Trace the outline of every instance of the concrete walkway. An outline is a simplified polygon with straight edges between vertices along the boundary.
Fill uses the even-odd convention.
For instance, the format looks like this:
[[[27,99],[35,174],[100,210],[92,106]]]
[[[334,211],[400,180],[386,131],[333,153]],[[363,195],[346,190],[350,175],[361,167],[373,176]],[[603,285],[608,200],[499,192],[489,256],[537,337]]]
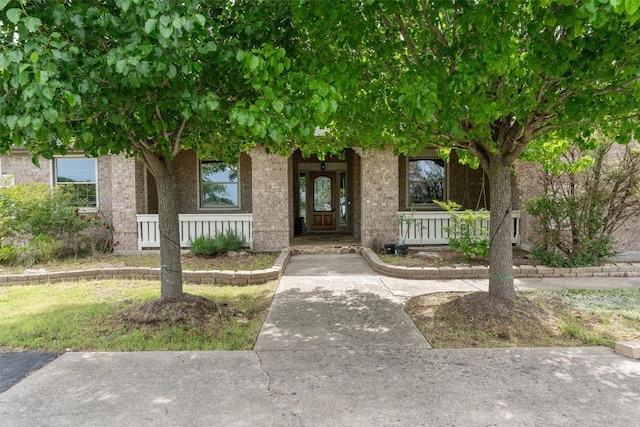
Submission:
[[[292,256],[254,351],[207,352],[66,353],[0,395],[0,425],[5,426],[330,426],[600,426],[605,425],[636,426],[640,417],[640,362],[620,356],[607,348],[555,348],[432,350],[401,309],[405,300],[413,295],[446,290],[475,290],[487,287],[484,281],[416,282],[377,276],[358,255]],[[518,281],[518,288],[591,287],[639,287],[639,279],[540,279]]]

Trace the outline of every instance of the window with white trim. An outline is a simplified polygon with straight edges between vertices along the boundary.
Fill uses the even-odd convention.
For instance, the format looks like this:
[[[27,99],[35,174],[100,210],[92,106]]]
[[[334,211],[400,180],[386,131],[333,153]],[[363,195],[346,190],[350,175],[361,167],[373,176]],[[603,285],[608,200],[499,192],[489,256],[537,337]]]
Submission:
[[[239,169],[237,165],[225,163],[220,161],[210,160],[200,160],[200,203],[202,208],[238,208],[240,205],[239,189]]]
[[[72,204],[79,207],[94,208],[98,208],[97,167],[97,159],[93,158],[79,157],[60,157],[54,159],[54,185],[67,191],[72,194]]]
[[[445,201],[446,195],[446,170],[445,161],[441,159],[431,159],[409,158],[407,168],[408,190],[407,199],[409,207],[422,207],[433,206],[434,201]]]

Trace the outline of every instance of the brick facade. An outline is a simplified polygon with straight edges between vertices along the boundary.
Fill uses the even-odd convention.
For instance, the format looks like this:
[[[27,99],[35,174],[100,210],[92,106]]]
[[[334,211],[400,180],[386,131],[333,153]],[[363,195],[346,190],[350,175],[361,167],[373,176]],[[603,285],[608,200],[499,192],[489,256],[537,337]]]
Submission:
[[[111,193],[118,196],[112,198],[111,202],[112,214],[112,222],[114,229],[114,241],[119,243],[113,250],[117,252],[127,252],[137,250],[137,228],[136,215],[138,212],[137,208],[136,183],[136,160],[132,158],[127,158],[121,154],[117,156],[104,156],[111,159]],[[107,190],[110,186],[102,185],[99,191],[103,189]]]
[[[393,243],[397,242],[397,219],[399,203],[398,190],[398,180],[399,176],[397,158],[390,149],[380,150],[371,149],[362,151],[361,164],[361,183],[367,183],[362,185],[360,201],[361,209],[361,241],[363,245],[370,246],[376,241],[380,244]]]
[[[261,172],[252,174],[252,187],[253,237],[255,250],[278,250],[288,246],[291,233],[291,222],[290,191],[289,158],[277,155],[267,154],[263,147],[258,147],[250,153],[253,170]]]

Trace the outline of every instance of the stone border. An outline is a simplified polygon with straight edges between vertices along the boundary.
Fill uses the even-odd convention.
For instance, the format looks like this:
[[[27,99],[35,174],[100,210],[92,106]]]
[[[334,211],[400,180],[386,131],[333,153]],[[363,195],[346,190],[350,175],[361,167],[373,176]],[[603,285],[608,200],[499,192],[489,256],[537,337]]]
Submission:
[[[85,280],[123,279],[134,280],[160,280],[160,268],[132,267],[118,267],[114,268],[107,268],[51,272],[35,274],[22,274],[0,275],[0,286],[22,285],[44,283],[54,283]],[[251,271],[222,271],[218,270],[200,271],[183,270],[183,284],[202,284],[235,285],[241,286],[253,284],[261,284],[273,280],[277,280],[281,275],[290,258],[290,253],[288,249],[283,249],[271,268]]]
[[[369,263],[373,270],[381,274],[402,279],[432,280],[443,279],[487,279],[489,275],[489,266],[428,267],[407,267],[390,265],[381,261],[377,254],[369,248],[362,248],[362,255]],[[640,277],[640,263],[620,263],[605,264],[601,266],[570,268],[557,268],[540,265],[536,266],[524,265],[513,267],[514,278],[552,278],[575,277]]]

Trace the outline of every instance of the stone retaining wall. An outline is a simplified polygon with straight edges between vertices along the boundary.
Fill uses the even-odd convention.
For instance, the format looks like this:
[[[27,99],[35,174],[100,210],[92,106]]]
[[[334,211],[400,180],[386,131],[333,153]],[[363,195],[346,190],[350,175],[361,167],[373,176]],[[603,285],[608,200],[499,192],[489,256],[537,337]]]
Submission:
[[[0,275],[0,286],[66,282],[84,280],[106,280],[110,279],[125,280],[160,280],[160,268],[132,267],[118,267],[114,268],[106,268],[79,270],[51,272],[35,274],[22,274]],[[290,253],[288,249],[283,249],[271,268],[251,271],[222,271],[218,270],[202,271],[183,270],[183,284],[192,284],[245,285],[265,283],[279,278],[289,259]]]
[[[409,267],[397,266],[384,263],[370,248],[363,248],[362,254],[376,272],[388,276],[405,279],[433,280],[452,279],[486,279],[490,276],[488,266],[431,267]],[[547,278],[570,277],[640,277],[640,263],[615,263],[591,267],[567,268],[557,268],[545,266],[532,266],[528,265],[514,266],[514,278]]]

